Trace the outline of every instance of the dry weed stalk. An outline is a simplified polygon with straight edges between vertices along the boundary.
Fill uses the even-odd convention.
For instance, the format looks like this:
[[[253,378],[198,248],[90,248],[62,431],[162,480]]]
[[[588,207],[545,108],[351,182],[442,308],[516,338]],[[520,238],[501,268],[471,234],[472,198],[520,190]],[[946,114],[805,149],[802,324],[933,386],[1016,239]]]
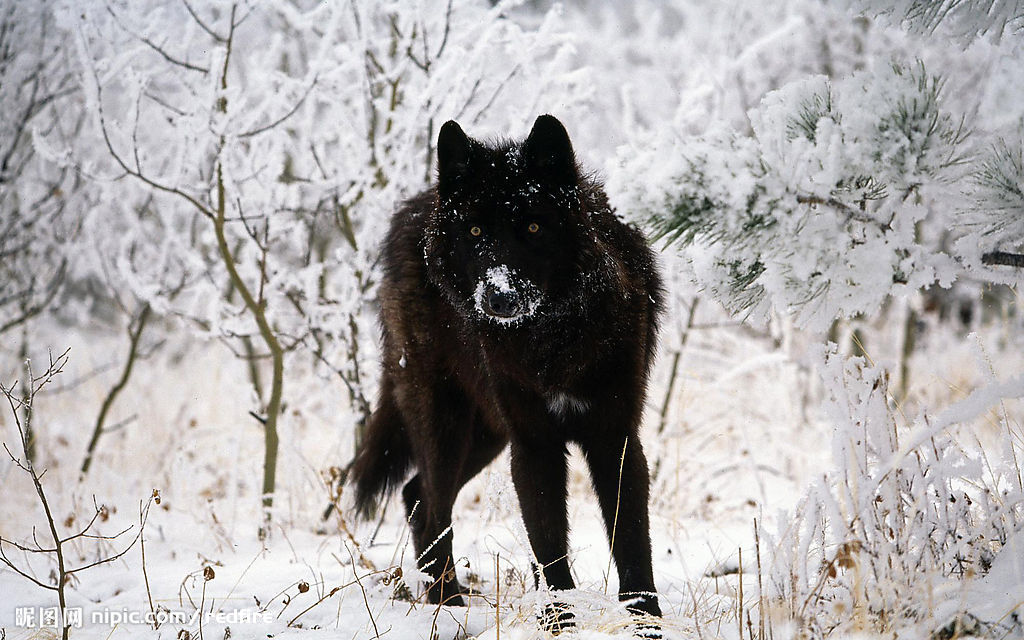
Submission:
[[[66,545],[79,540],[114,541],[131,530],[131,526],[109,536],[91,532],[97,520],[108,518],[109,511],[94,501],[94,513],[83,528],[71,535],[61,535],[42,481],[45,471],[38,472],[30,452],[30,434],[33,429],[35,396],[62,372],[68,360],[69,349],[55,357],[50,352],[47,369],[39,376],[33,375],[31,361],[26,361],[27,381],[19,385],[17,381],[8,386],[0,385],[0,393],[6,398],[18,432],[23,458],[19,458],[4,443],[4,447],[14,464],[30,477],[43,510],[52,546],[44,546],[33,531],[31,544],[24,544],[0,537],[0,562],[37,586],[56,593],[59,605],[58,618],[61,640],[68,640],[71,626],[67,617],[66,588],[74,576],[90,568],[111,562],[125,555],[141,538],[152,500],[140,509],[140,525],[135,537],[120,551],[76,567],[70,567],[65,553]],[[31,568],[23,568],[8,557],[4,545],[12,547],[25,554],[40,554],[53,557],[57,566],[55,585],[43,582],[31,574]],[[20,398],[17,390],[20,385],[21,389]]]

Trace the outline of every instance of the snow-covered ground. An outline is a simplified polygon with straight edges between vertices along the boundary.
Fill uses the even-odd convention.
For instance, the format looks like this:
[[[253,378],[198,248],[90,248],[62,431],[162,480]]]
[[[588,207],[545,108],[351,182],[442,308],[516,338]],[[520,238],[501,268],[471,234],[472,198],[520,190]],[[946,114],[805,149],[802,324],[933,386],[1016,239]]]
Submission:
[[[952,15],[955,41],[941,31],[917,33],[846,11],[895,3],[747,2],[572,3],[549,12],[547,3],[429,2],[239,3],[241,21],[220,2],[0,2],[0,38],[33,45],[0,48],[0,150],[11,149],[0,183],[0,382],[26,381],[25,355],[36,376],[69,347],[67,365],[35,398],[36,464],[70,570],[65,588],[74,639],[354,638],[424,639],[545,637],[536,617],[553,596],[533,586],[531,557],[505,455],[465,487],[456,505],[453,528],[460,582],[476,590],[466,608],[429,605],[397,497],[371,521],[355,521],[337,474],[351,459],[362,394],[373,403],[376,381],[375,268],[388,211],[429,179],[430,140],[443,120],[457,117],[472,136],[520,136],[539,113],[553,112],[567,125],[580,162],[607,178],[613,206],[635,223],[629,192],[642,187],[646,205],[667,206],[681,159],[657,154],[717,126],[748,137],[763,95],[819,74],[844,87],[893,61],[943,75],[943,111],[963,115],[979,148],[1021,138],[1024,45],[1018,30],[970,40],[981,24]],[[1024,637],[1024,340],[1018,272],[971,272],[952,248],[960,199],[942,200],[969,179],[962,177],[913,201],[921,217],[899,229],[904,247],[876,237],[876,252],[922,251],[958,273],[953,290],[902,290],[893,275],[852,286],[851,300],[871,292],[880,309],[833,323],[828,334],[798,328],[781,303],[764,323],[725,313],[712,294],[691,283],[694,267],[672,247],[661,255],[670,295],[642,433],[652,474],[651,531],[665,637],[708,639]],[[50,530],[24,461],[13,412],[0,403],[0,512],[0,574],[0,640],[54,637],[56,563]],[[579,589],[556,597],[574,609],[576,639],[630,637],[635,625],[617,599],[616,575],[586,470],[574,451],[570,475],[571,566]],[[210,220],[220,186],[228,192],[227,249],[286,346],[277,479],[271,523],[262,529],[263,425],[272,372],[251,313],[229,279]],[[147,306],[152,310],[131,375],[110,408],[90,471],[80,474],[89,437],[130,352],[126,326]],[[845,255],[828,244],[812,248],[842,277]],[[772,255],[783,268],[799,223]],[[828,230],[863,246],[842,220]],[[45,309],[23,322],[7,323],[40,301]],[[54,95],[37,105],[33,77]],[[1018,227],[1010,201],[1004,235]],[[30,114],[22,131],[8,113]]]
[[[85,439],[124,345],[108,335],[52,335],[47,338],[70,343],[71,364],[38,399],[35,419],[44,448],[44,484],[63,530],[70,532],[90,516],[94,499],[109,510],[92,532],[107,535],[133,527],[115,540],[80,539],[70,543],[69,564],[86,564],[126,547],[138,530],[140,508],[157,489],[161,500],[151,505],[142,544],[136,543],[125,556],[72,577],[67,606],[84,618],[75,638],[169,638],[186,629],[194,637],[236,637],[323,638],[541,637],[534,615],[550,596],[533,590],[528,547],[504,455],[465,488],[456,507],[454,529],[461,581],[479,592],[465,609],[424,604],[409,537],[396,499],[389,503],[382,518],[367,523],[321,515],[329,500],[323,477],[330,467],[347,462],[351,445],[342,413],[343,395],[335,382],[309,377],[302,386],[315,401],[288,412],[282,433],[281,484],[269,538],[257,537],[261,440],[259,425],[247,414],[250,389],[245,367],[215,343],[173,345],[146,361],[117,404],[115,421],[126,420],[124,426],[104,436],[94,468],[83,482],[76,481]],[[821,384],[799,364],[800,354],[737,326],[701,329],[698,321],[680,363],[663,433],[656,433],[671,361],[663,356],[656,371],[645,433],[650,466],[656,469],[651,507],[655,569],[668,637],[741,637],[737,611],[740,589],[756,630],[759,582],[767,579],[771,542],[802,516],[792,511],[807,486],[831,467],[831,428],[819,409]],[[570,477],[571,554],[579,591],[558,597],[573,606],[581,639],[630,635],[631,621],[615,598],[616,581],[604,533],[584,469],[575,455]],[[981,383],[971,342],[939,329],[914,358],[915,397],[956,400]],[[3,464],[0,536],[24,542],[34,534],[45,544],[45,522],[27,475],[11,463]],[[10,570],[0,571],[0,623],[9,638],[41,637],[28,615],[38,623],[56,598]],[[979,592],[990,609],[1024,593],[1020,563],[1003,556],[985,578],[952,600]],[[9,557],[43,581],[54,568],[51,559],[6,549]],[[983,429],[960,434],[966,448],[999,435]],[[1023,365],[1019,352],[993,355],[996,368]],[[1004,406],[1019,439],[1020,405]],[[156,629],[146,626],[143,616],[155,610],[167,622]],[[405,597],[392,598],[399,574],[409,589]],[[5,441],[10,443],[13,424],[4,414]],[[212,580],[202,578],[205,567],[213,568]],[[992,327],[992,345],[1002,339]],[[755,525],[762,547],[755,547]]]

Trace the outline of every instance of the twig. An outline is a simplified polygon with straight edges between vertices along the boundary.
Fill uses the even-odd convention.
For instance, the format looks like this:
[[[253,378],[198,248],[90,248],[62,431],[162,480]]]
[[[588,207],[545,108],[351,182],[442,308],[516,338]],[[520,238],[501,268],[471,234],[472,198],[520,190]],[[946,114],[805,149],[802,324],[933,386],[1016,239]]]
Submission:
[[[314,76],[312,81],[303,94],[293,107],[281,117],[274,121],[268,124],[249,131],[238,134],[238,138],[243,138],[252,137],[273,129],[287,120],[299,110],[317,84],[318,80],[318,76]]]
[[[670,376],[665,396],[659,414],[659,421],[657,433],[662,434],[666,426],[666,422],[669,404],[671,399],[678,371],[679,361],[687,343],[691,331],[694,327],[695,316],[699,298],[695,297],[691,301],[686,324],[680,339],[679,348],[673,353],[673,359],[670,371]]]
[[[832,207],[840,211],[845,214],[848,220],[852,219],[864,223],[873,225],[884,231],[889,230],[889,225],[872,217],[865,212],[849,205],[833,197],[823,198],[811,195],[799,194],[796,197],[797,202],[802,204],[821,205]]]
[[[200,640],[203,640],[204,636],[203,631],[203,614],[205,611],[205,598],[206,584],[216,576],[211,566],[207,565],[203,570],[203,580],[200,605],[199,610],[199,619],[198,623],[199,629],[199,636]]]
[[[286,626],[290,628],[294,626],[295,622],[302,616],[343,589],[356,583],[356,581],[352,581],[343,585],[334,587],[328,592],[321,596],[318,600],[302,611],[289,621]],[[373,575],[373,573],[381,573],[379,572],[374,572],[367,575]]]
[[[760,550],[760,542],[758,522],[755,517],[754,522],[755,548],[757,569],[758,585],[759,628],[758,635],[758,640],[765,640],[765,621],[764,600],[762,574],[762,568]]]
[[[202,21],[187,0],[182,0],[182,1],[188,12],[201,29],[204,31],[219,43],[223,43],[227,40],[215,32],[206,23]],[[232,17],[232,23],[233,21],[233,15]]]
[[[738,547],[738,598],[737,602],[738,612],[738,624],[739,640],[743,640],[743,596],[743,572],[742,551],[742,547]]]
[[[151,500],[147,504],[144,510],[140,507],[140,531],[139,540],[141,553],[142,569],[148,602],[153,618],[153,626],[154,630],[159,629],[160,623],[153,602],[146,564],[146,560],[144,542],[144,537],[142,534],[142,529],[148,517],[149,508],[153,501],[160,502],[159,490],[155,489],[151,495]]]
[[[54,299],[59,291],[66,275],[67,260],[63,259],[57,271],[45,287],[46,293],[44,299],[33,305],[27,305],[23,306],[21,314],[0,325],[0,334],[29,320],[40,313],[48,307]],[[26,298],[34,292],[35,288],[34,279],[31,286],[23,292]]]
[[[501,604],[500,597],[500,586],[501,582],[500,565],[500,554],[495,554],[495,640],[500,640],[500,627],[501,621],[500,608]]]
[[[148,38],[134,32],[127,27],[114,12],[112,8],[108,6],[107,11],[119,26],[127,33],[135,37],[158,53],[167,61],[175,65],[180,66],[186,69],[203,73],[209,73],[209,69],[197,66],[184,61],[178,60],[170,55],[162,48],[153,42]]]
[[[353,570],[353,574],[360,589],[367,612],[374,630],[375,638],[380,639],[380,634],[375,621],[366,593],[365,589],[358,574],[355,557],[348,545],[345,545],[346,550],[349,554],[351,559]]]
[[[44,511],[48,527],[54,543],[54,553],[57,563],[57,585],[51,589],[57,592],[60,610],[58,618],[62,640],[68,640],[70,627],[65,618],[67,608],[65,588],[69,574],[66,568],[61,539],[57,531],[56,523],[38,473],[29,454],[28,432],[30,431],[34,398],[37,392],[62,370],[67,358],[66,351],[54,361],[51,353],[48,369],[40,378],[34,378],[31,371],[31,363],[27,361],[28,379],[23,400],[16,404],[13,394],[13,387],[5,389],[0,385],[0,389],[6,397],[22,442],[22,447],[26,457],[24,467],[28,472]],[[15,567],[6,556],[0,553],[6,564],[38,585],[42,586],[40,582]],[[24,417],[24,424],[18,415],[19,404]]]
[[[155,181],[140,171],[130,167],[115,149],[109,135],[102,107],[102,88],[98,74],[94,68],[93,72],[97,94],[97,110],[101,133],[108,151],[115,161],[127,175],[132,176],[156,190],[177,196],[192,204],[202,215],[213,220],[214,215],[209,208],[203,205],[199,200],[176,187],[171,187]]]

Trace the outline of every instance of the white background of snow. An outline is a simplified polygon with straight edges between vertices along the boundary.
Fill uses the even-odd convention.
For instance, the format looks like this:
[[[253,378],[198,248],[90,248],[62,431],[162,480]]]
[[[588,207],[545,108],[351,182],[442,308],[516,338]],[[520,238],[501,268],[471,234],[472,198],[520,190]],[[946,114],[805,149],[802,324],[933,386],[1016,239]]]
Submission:
[[[55,321],[34,327],[32,341],[37,362],[50,344],[57,351],[71,345],[71,362],[55,391],[40,397],[37,423],[46,446],[46,485],[60,515],[87,514],[93,497],[117,510],[101,532],[109,534],[135,522],[139,502],[159,487],[163,497],[146,527],[147,570],[154,598],[176,608],[183,580],[195,598],[201,585],[187,578],[213,562],[218,576],[207,585],[207,597],[227,610],[253,607],[255,596],[283,615],[272,625],[230,625],[234,638],[373,638],[374,631],[358,586],[349,586],[301,619],[323,630],[285,629],[285,621],[307,607],[318,589],[349,583],[354,575],[344,539],[329,520],[322,535],[315,533],[326,498],[320,471],[349,460],[354,419],[336,378],[310,374],[297,359],[290,362],[289,393],[300,390],[304,398],[290,402],[283,420],[275,530],[265,552],[255,537],[262,440],[258,423],[246,414],[255,405],[245,368],[219,342],[175,339],[142,365],[116,406],[113,420],[138,417],[105,438],[86,486],[76,485],[77,469],[97,409],[116,376],[125,345],[122,336],[88,326],[69,331]],[[737,638],[735,614],[737,575],[706,577],[737,565],[737,549],[743,548],[744,594],[756,594],[752,526],[755,516],[764,530],[781,528],[804,488],[830,466],[830,426],[819,413],[820,384],[806,366],[805,346],[818,340],[776,322],[763,334],[740,326],[705,300],[681,361],[664,434],[656,433],[671,357],[686,321],[685,306],[695,295],[675,257],[665,255],[671,295],[644,433],[649,462],[662,464],[653,484],[651,509],[656,578],[670,635]],[[833,33],[837,72],[845,72],[843,40],[852,37],[845,18],[806,1],[768,9],[744,2],[668,11],[661,2],[638,2],[634,9],[606,6],[581,17],[571,6],[559,27],[576,32],[577,58],[598,70],[571,91],[585,106],[549,101],[532,111],[549,110],[562,117],[586,166],[601,169],[619,146],[654,124],[671,120],[684,129],[701,130],[712,115],[744,126],[747,111],[763,93],[815,68],[823,41],[816,34]],[[465,489],[456,509],[455,549],[483,579],[482,591],[494,601],[494,562],[517,575],[501,588],[502,638],[535,637],[532,606],[545,600],[528,588],[529,554],[505,460],[501,458]],[[576,457],[571,475],[572,556],[580,591],[575,597],[582,639],[623,635],[628,619],[616,605],[614,567],[609,578],[607,545],[584,469]],[[870,51],[904,51],[949,64],[951,96],[964,96],[974,77],[962,71],[988,62],[1002,70],[983,86],[980,113],[1006,119],[1019,110],[1022,66],[1019,44],[1000,51],[979,46],[959,56],[937,43],[922,51],[895,32],[865,36]],[[912,362],[918,407],[946,407],[988,381],[977,368],[975,346],[939,327],[922,342]],[[388,600],[389,589],[367,579],[367,599],[382,638],[428,638],[436,620],[440,638],[450,638],[462,628],[494,638],[494,609],[484,606],[449,611]],[[138,548],[116,563],[84,573],[71,591],[71,606],[147,609]],[[0,459],[0,535],[22,540],[42,524],[30,485],[13,465]],[[396,563],[413,576],[412,550],[395,499],[372,545],[376,523],[349,523],[368,557],[381,569]],[[37,636],[33,631],[13,628],[15,606],[53,604],[51,596],[8,571],[0,571],[0,625],[12,640]],[[980,338],[998,371],[1022,371],[1019,325],[997,321]],[[977,583],[978,602],[1003,607],[1021,582],[1020,567],[1001,556],[991,575]],[[75,631],[75,638],[173,638],[178,629],[100,626]],[[873,335],[872,357],[892,368],[898,352],[895,326],[880,326]],[[523,136],[532,116],[509,115],[499,104],[489,132]],[[180,305],[228,330],[234,320],[221,317],[213,299],[196,295]],[[17,368],[15,342],[0,344],[5,381]],[[971,428],[983,443],[999,440],[992,425],[982,421]],[[170,238],[154,250],[164,260],[183,255]],[[13,428],[6,412],[0,412],[3,441],[13,443]],[[1019,430],[1022,409],[1011,403],[1005,410]],[[208,638],[224,637],[223,626],[205,625]],[[316,274],[283,274],[311,286]],[[44,579],[50,567],[36,558],[31,566]],[[309,593],[296,595],[300,579],[313,586]],[[135,291],[152,285],[143,281],[125,284]],[[295,597],[285,609],[280,591]],[[604,27],[583,19],[603,16]]]

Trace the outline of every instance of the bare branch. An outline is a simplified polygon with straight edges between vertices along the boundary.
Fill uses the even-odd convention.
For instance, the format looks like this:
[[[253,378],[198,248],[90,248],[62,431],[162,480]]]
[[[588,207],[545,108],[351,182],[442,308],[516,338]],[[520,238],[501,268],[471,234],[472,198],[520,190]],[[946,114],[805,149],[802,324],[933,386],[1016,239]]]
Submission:
[[[205,74],[209,72],[209,69],[197,66],[184,61],[178,60],[170,55],[161,47],[148,38],[137,33],[127,27],[115,13],[109,5],[107,11],[115,21],[124,31],[133,36],[151,48],[159,54],[167,61],[188,70],[200,72]]]
[[[302,96],[290,110],[280,118],[269,124],[237,135],[240,138],[245,138],[255,136],[275,128],[287,120],[299,110],[318,82],[318,76],[315,76],[310,84]]]
[[[846,215],[848,220],[856,220],[863,223],[876,226],[884,231],[889,229],[889,226],[885,223],[872,217],[865,212],[849,205],[833,197],[823,198],[816,196],[799,194],[796,197],[797,202],[803,204],[820,205],[832,207],[840,211]],[[912,192],[908,190],[907,195]]]
[[[9,568],[38,586],[45,589],[53,591],[58,591],[58,587],[53,585],[45,584],[29,574],[22,570],[8,558],[3,550],[2,544],[0,547],[0,561]]]
[[[228,40],[217,33],[200,18],[191,6],[187,0],[182,0],[182,1],[188,12],[201,29],[204,31],[219,43],[224,43]]]
[[[208,73],[209,69],[178,60],[168,54],[160,47],[147,38],[141,37],[141,41],[159,53],[164,59],[171,63],[189,70],[200,72],[204,74]]]
[[[441,57],[447,45],[451,28],[451,20],[453,5],[453,0],[448,0],[445,19],[445,27],[441,43],[438,49],[434,55],[434,59]]]
[[[36,545],[36,547],[30,547],[0,536],[0,544],[5,543],[14,547],[21,551],[28,553],[51,553],[55,552],[55,548],[45,548],[41,546],[35,538],[35,531],[33,528],[33,541]]]
[[[135,318],[130,321],[128,329],[129,348],[124,368],[120,377],[104,399],[93,430],[81,468],[79,481],[81,481],[89,471],[99,439],[104,430],[104,425],[109,411],[117,397],[127,384],[130,378],[134,365],[138,358],[141,337],[150,315],[151,309],[148,303],[143,303],[142,308]]]

